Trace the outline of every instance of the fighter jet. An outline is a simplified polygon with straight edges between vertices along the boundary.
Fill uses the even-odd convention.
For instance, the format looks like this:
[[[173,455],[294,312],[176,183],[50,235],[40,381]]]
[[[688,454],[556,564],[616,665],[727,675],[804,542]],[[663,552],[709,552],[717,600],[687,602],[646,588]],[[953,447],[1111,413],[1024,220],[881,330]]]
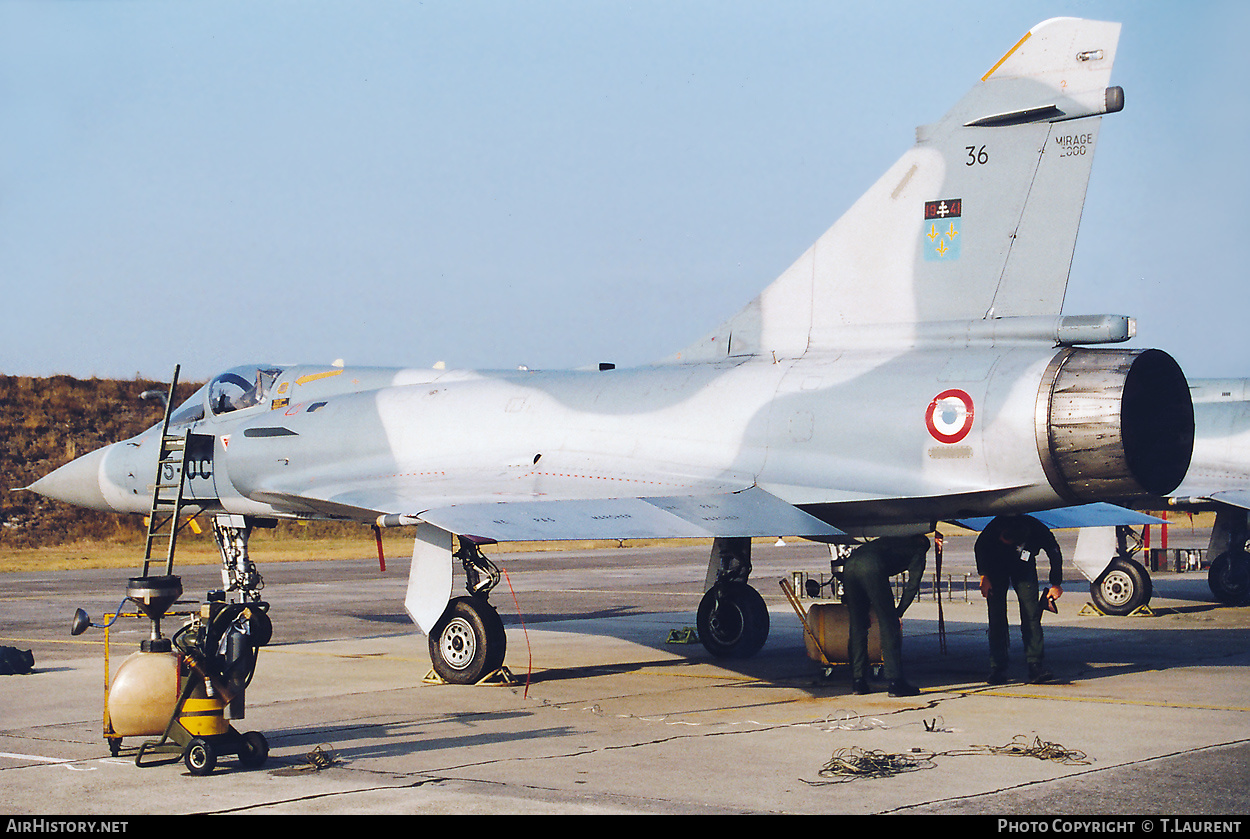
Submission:
[[[929,532],[944,520],[1073,506],[1080,524],[1106,523],[1100,503],[1170,494],[1189,468],[1195,427],[1188,385],[1177,363],[1162,350],[1102,347],[1134,337],[1134,319],[1121,315],[1063,316],[1061,308],[1102,116],[1122,110],[1123,90],[1109,85],[1120,25],[1061,17],[1040,23],[1012,46],[937,123],[917,128],[915,144],[806,252],[737,314],[679,352],[632,369],[462,371],[254,363],[221,373],[151,430],[78,458],[32,485],[38,493],[91,508],[149,514],[156,482],[178,483],[188,508],[213,516],[233,588],[247,592],[246,536],[251,526],[278,518],[351,520],[381,527],[416,528],[406,608],[428,639],[436,671],[450,682],[469,683],[502,663],[507,636],[487,596],[499,577],[481,547],[502,541],[712,537],[708,587],[697,614],[700,639],[716,656],[751,656],[768,637],[768,610],[749,582],[751,538],[787,536],[829,541]],[[170,437],[186,440],[181,464],[159,465]],[[455,559],[463,565],[467,594],[452,599]]]
[[[1169,496],[1156,502],[1137,502],[1142,508],[1216,512],[1216,517],[1206,552],[1211,559],[1208,575],[1209,588],[1218,601],[1231,605],[1243,605],[1250,601],[1250,566],[1248,512],[1250,508],[1250,379],[1207,379],[1191,381],[1196,430],[1191,465],[1180,486]],[[1152,586],[1145,567],[1124,564],[1122,556],[1119,563],[1094,578],[1095,593],[1120,611],[1148,602]],[[1097,565],[1099,536],[1081,533],[1075,559],[1079,566],[1090,561]],[[1092,544],[1083,551],[1080,540],[1087,540]],[[1101,535],[1103,556],[1108,535]]]
[[[1208,553],[1212,558],[1208,578],[1210,589],[1218,601],[1239,606],[1250,601],[1250,554],[1247,550],[1250,537],[1247,512],[1250,508],[1250,380],[1212,380],[1193,381],[1191,388],[1195,410],[1196,436],[1190,469],[1181,484],[1168,500],[1169,506],[1184,509],[1214,509],[1217,519],[1210,538]]]

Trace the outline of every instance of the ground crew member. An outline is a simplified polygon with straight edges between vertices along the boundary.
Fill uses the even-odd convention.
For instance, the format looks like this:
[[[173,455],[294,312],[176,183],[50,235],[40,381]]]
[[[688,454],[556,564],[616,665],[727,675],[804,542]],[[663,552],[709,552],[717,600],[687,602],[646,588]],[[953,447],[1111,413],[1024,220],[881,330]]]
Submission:
[[[1030,515],[995,517],[975,541],[974,551],[982,595],[987,599],[989,627],[990,671],[986,681],[990,684],[1001,684],[1007,681],[1009,637],[1006,597],[1008,586],[1014,588],[1019,602],[1021,629],[1030,683],[1036,684],[1050,681],[1054,677],[1043,664],[1044,650],[1041,616],[1044,606],[1040,597],[1036,559],[1039,552],[1045,551],[1050,562],[1049,589],[1044,597],[1052,602],[1062,596],[1062,555],[1056,539],[1047,527]]]
[[[920,690],[906,681],[903,672],[901,650],[901,616],[919,592],[930,542],[925,535],[906,537],[882,537],[856,548],[845,561],[843,568],[843,601],[848,608],[849,628],[848,655],[852,670],[853,688],[858,695],[870,692],[867,680],[868,656],[867,647],[870,610],[878,623],[886,678],[889,682],[889,696],[915,696]],[[889,578],[905,571],[907,578],[900,601],[896,607]]]

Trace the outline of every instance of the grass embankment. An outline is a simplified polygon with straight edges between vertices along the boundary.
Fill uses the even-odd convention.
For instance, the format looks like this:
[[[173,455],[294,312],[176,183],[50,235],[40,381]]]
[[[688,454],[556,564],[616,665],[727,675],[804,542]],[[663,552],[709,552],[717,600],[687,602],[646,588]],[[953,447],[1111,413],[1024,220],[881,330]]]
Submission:
[[[144,538],[125,541],[80,540],[53,546],[33,548],[0,548],[0,573],[58,571],[86,568],[133,569],[138,573],[142,566]],[[249,557],[263,569],[266,563],[281,562],[356,559],[376,560],[377,550],[371,531],[361,525],[358,536],[292,536],[288,533],[258,530],[249,538]],[[489,554],[559,550],[578,550],[700,544],[711,540],[662,540],[591,541],[507,543],[489,546]],[[176,548],[175,567],[193,565],[219,565],[221,559],[211,535],[207,530],[201,534],[180,535]],[[383,552],[387,560],[411,557],[413,545],[413,530],[407,529],[383,532]],[[162,540],[153,546],[153,573],[163,573],[167,542]]]
[[[133,569],[138,572],[143,564],[144,540],[134,542],[115,542],[84,540],[47,547],[0,549],[0,573],[19,572],[60,571],[81,568]],[[252,561],[262,565],[266,562],[364,558],[376,557],[376,547],[364,529],[361,539],[331,538],[308,540],[271,540],[254,537],[249,541],[249,554]],[[211,537],[179,541],[175,558],[175,567],[193,565],[218,565],[221,560]],[[410,540],[383,539],[386,558],[411,555],[412,545]],[[153,548],[153,573],[163,573],[167,543],[162,541]]]

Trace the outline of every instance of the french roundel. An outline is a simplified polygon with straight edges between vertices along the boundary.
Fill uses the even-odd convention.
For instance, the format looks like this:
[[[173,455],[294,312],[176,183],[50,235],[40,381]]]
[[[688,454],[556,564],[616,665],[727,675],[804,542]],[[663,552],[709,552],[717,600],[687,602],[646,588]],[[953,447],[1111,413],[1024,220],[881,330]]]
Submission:
[[[929,404],[926,414],[926,425],[931,435],[940,442],[950,444],[956,443],[964,439],[971,429],[974,417],[974,408],[972,399],[965,391],[958,389],[950,389],[938,394]]]

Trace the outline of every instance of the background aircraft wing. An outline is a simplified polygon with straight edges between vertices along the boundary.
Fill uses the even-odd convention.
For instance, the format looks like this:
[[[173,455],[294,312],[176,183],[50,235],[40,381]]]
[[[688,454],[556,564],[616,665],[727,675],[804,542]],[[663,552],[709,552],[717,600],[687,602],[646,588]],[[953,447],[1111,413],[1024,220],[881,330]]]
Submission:
[[[1250,509],[1250,490],[1223,490],[1209,493],[1206,497],[1218,502],[1245,509]]]
[[[1101,502],[1028,513],[1051,529],[1098,527],[1107,527],[1123,525],[1167,524],[1165,520],[1111,504]],[[955,520],[955,523],[972,530],[980,531],[991,521],[993,517],[978,517]]]

